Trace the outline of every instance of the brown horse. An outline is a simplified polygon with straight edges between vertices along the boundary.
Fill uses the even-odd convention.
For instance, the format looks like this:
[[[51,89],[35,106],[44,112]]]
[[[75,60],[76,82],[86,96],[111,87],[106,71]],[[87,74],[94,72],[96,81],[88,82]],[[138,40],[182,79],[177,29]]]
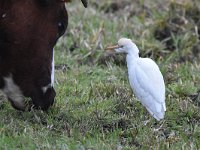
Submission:
[[[0,0],[0,88],[5,94],[13,107],[19,110],[24,110],[31,107],[39,108],[43,110],[46,110],[53,104],[56,93],[53,87],[54,73],[54,58],[53,49],[59,37],[63,36],[68,24],[68,18],[67,11],[64,4],[70,0]],[[32,98],[27,107],[25,102],[25,97]],[[82,0],[84,6],[87,6],[87,1]]]

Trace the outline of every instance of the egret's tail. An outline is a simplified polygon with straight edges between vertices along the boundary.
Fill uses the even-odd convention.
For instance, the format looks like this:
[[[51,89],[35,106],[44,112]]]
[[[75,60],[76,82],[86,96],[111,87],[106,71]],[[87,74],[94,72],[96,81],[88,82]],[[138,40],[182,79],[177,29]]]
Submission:
[[[164,118],[165,112],[165,111],[158,112],[154,113],[149,109],[147,107],[148,112],[158,121],[159,121]],[[165,110],[167,109],[165,108],[164,108]]]

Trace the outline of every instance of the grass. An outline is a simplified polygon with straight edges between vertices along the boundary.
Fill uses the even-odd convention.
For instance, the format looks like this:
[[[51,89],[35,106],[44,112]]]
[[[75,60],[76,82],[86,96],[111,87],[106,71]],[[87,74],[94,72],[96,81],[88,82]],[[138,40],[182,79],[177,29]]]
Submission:
[[[24,113],[14,110],[7,101],[0,102],[0,149],[78,149],[82,150],[86,149],[103,150],[115,149],[119,150],[138,149],[200,149],[200,110],[199,106],[200,74],[200,60],[199,37],[200,31],[199,27],[200,13],[199,8],[200,4],[198,0],[191,1],[187,0],[173,1],[165,0],[161,2],[157,0],[150,2],[146,0],[140,0],[133,2],[131,0],[102,2],[98,2],[91,0],[89,4],[89,8],[85,9],[79,4],[75,2],[67,5],[69,16],[69,25],[66,34],[60,39],[55,48],[56,61],[56,75],[55,88],[57,92],[56,102],[52,108],[47,112],[40,111],[24,112]],[[124,56],[120,55],[104,54],[103,48],[116,42],[121,37],[128,37],[135,41],[141,51],[140,53],[142,57],[149,57],[155,60],[158,64],[163,74],[166,85],[166,98],[167,110],[164,121],[156,122],[134,97],[129,85],[127,77],[127,70]]]

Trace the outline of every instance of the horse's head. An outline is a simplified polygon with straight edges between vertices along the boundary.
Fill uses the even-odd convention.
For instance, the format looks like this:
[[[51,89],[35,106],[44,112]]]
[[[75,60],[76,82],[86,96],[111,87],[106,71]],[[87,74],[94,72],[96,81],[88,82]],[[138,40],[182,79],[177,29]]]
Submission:
[[[53,86],[54,74],[54,68],[53,49],[59,37],[63,36],[68,24],[68,17],[65,5],[69,0],[1,0],[0,3],[0,87],[7,96],[13,106],[17,109],[25,110],[24,96],[32,98],[32,104],[36,107],[45,110],[49,108],[49,106],[53,104],[55,93]],[[82,1],[86,4],[84,0]]]

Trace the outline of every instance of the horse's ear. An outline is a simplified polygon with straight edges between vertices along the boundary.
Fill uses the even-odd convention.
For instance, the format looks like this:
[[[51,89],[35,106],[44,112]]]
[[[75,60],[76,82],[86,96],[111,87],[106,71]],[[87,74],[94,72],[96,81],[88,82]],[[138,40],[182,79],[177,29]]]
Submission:
[[[87,8],[88,2],[87,0],[81,0],[85,8]]]
[[[54,1],[52,0],[38,0],[39,4],[42,6],[47,6]]]

